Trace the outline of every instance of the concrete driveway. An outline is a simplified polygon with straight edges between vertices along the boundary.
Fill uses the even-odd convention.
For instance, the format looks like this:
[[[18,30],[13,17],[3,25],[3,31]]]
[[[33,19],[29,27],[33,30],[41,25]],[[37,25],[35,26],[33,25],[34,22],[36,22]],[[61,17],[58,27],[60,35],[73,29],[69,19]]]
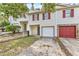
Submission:
[[[61,41],[68,50],[73,56],[79,56],[79,39],[66,38],[60,38]]]
[[[53,40],[55,39],[49,38],[39,38],[41,39],[37,41],[29,47],[20,53],[19,56],[65,56],[64,52],[62,52],[60,46]]]

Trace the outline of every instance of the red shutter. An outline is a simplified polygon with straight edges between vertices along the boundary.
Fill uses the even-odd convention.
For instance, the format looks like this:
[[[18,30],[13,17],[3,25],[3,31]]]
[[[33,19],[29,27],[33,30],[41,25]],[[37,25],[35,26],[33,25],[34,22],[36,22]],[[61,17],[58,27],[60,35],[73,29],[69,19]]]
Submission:
[[[71,11],[70,16],[73,17],[74,17],[74,9],[71,9]]]
[[[63,18],[67,17],[66,16],[66,12],[67,11],[63,10]]]
[[[48,19],[50,19],[51,18],[50,11],[48,14]]]
[[[39,20],[39,14],[37,14],[37,20]]]
[[[43,20],[45,20],[45,14],[43,12]]]
[[[32,16],[33,22],[34,20],[34,13]]]

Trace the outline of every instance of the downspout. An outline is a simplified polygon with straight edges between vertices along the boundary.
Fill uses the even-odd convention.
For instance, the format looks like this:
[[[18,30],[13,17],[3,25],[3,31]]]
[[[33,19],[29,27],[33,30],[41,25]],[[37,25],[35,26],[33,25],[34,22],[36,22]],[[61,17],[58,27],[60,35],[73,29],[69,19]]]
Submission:
[[[57,37],[57,12],[55,10],[54,14],[55,12],[54,16],[55,24],[54,34],[54,37]]]

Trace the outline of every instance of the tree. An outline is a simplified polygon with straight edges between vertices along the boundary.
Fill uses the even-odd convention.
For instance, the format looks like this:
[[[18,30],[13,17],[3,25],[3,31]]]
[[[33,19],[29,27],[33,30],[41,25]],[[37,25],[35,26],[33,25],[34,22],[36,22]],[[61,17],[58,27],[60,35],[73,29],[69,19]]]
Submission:
[[[17,17],[19,16],[17,15],[21,15],[23,13],[27,12],[29,10],[27,6],[25,4],[21,3],[4,3],[0,4],[0,12],[3,12],[5,14],[3,15],[9,17],[10,15],[16,18]]]
[[[55,3],[42,3],[42,10],[46,12],[55,12]]]

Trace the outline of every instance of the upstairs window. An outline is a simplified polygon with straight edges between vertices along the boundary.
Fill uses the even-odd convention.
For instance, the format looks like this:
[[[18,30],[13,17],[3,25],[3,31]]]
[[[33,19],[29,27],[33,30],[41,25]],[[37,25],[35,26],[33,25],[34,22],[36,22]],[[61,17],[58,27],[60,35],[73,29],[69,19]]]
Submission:
[[[35,19],[34,17],[36,16],[33,14],[32,17],[33,22]]]
[[[43,20],[47,20],[52,18],[51,17],[50,12],[48,13],[43,13]]]
[[[51,19],[51,13],[49,11],[48,15],[48,19]]]
[[[45,20],[45,13],[41,14],[43,15],[42,18],[43,16],[43,20]]]
[[[70,17],[70,14],[71,10],[66,10],[66,17]]]
[[[37,14],[37,20],[39,20],[39,14]]]
[[[45,20],[48,20],[48,13],[45,13]]]
[[[33,21],[35,20],[39,20],[39,14],[34,14],[32,15]]]
[[[74,17],[74,9],[66,9],[68,10],[63,10],[63,18],[70,17]]]

